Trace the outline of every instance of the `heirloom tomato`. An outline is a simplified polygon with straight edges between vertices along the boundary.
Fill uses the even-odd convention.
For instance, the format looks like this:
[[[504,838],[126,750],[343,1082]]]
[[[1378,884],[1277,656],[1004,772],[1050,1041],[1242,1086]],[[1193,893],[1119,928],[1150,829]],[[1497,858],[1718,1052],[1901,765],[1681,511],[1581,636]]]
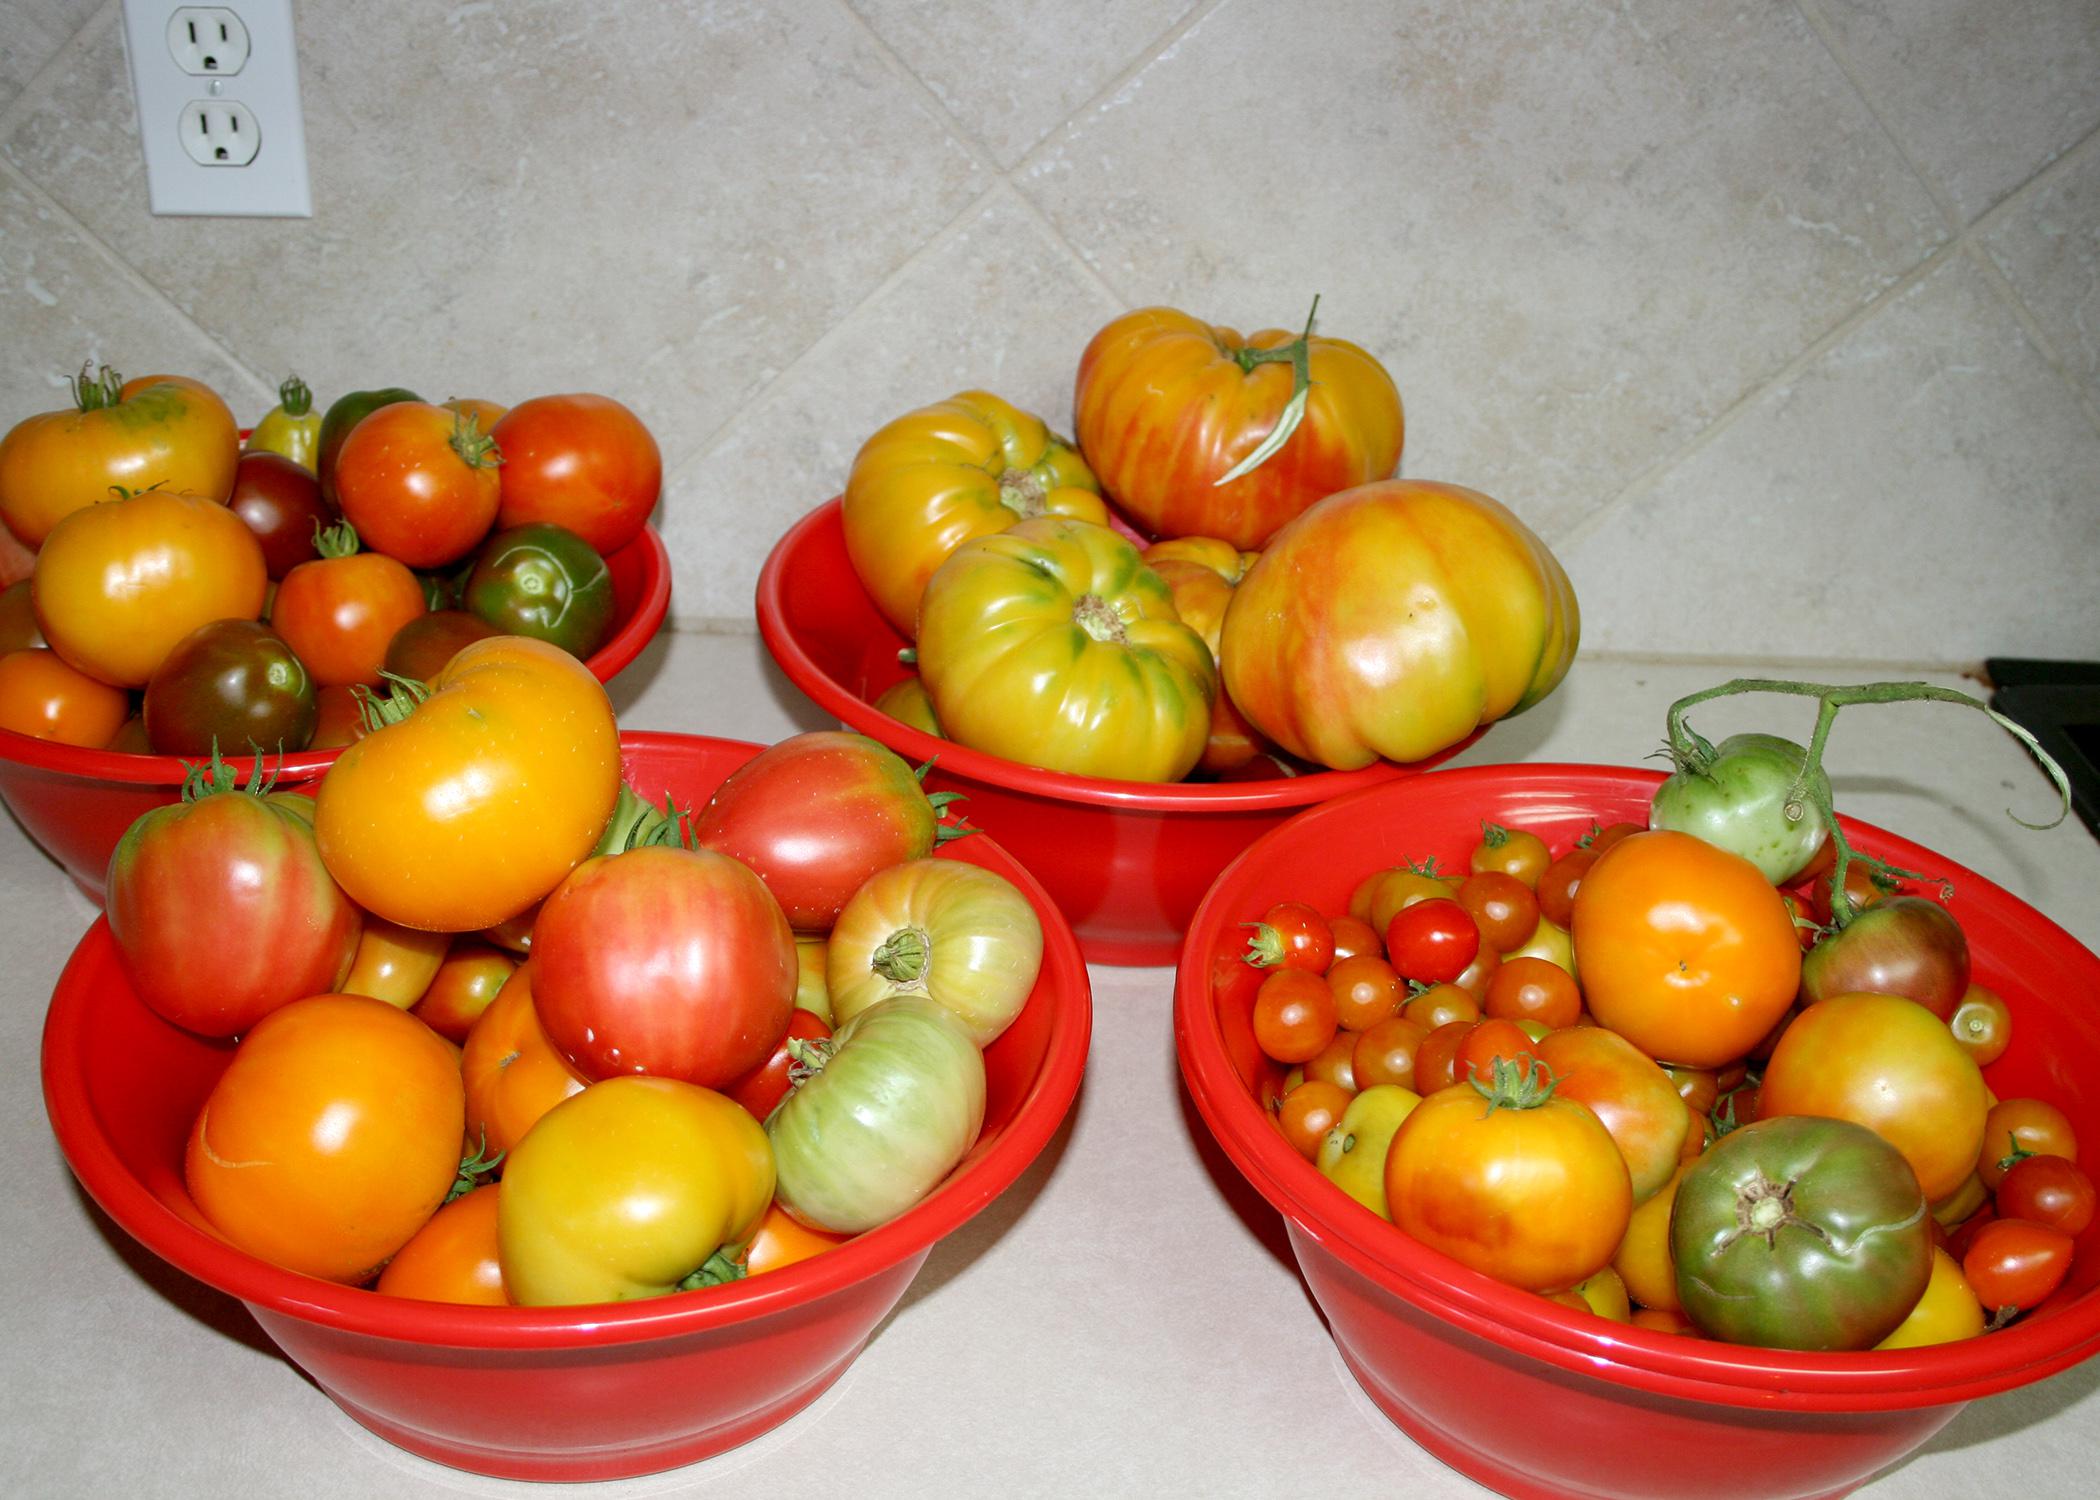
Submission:
[[[1577,1285],[1608,1263],[1621,1240],[1633,1206],[1626,1164],[1608,1131],[1586,1107],[1557,1095],[1551,1075],[1542,1064],[1504,1062],[1491,1079],[1460,1083],[1431,1093],[1409,1114],[1392,1139],[1384,1170],[1390,1217],[1407,1233],[1482,1273],[1529,1290],[1547,1292]]]
[[[262,548],[269,577],[280,581],[293,568],[318,556],[317,535],[340,520],[337,510],[322,500],[319,485],[310,470],[275,452],[248,452],[241,456],[228,505],[256,536]]]
[[[411,929],[368,913],[349,975],[337,986],[342,992],[367,995],[407,1011],[417,1005],[440,969],[453,941],[451,933]]]
[[[507,1306],[498,1245],[499,1184],[489,1183],[467,1192],[442,1206],[388,1263],[375,1284],[375,1291],[392,1296],[474,1305]]]
[[[344,748],[319,786],[315,827],[321,851],[338,883],[367,910],[408,927],[460,933],[494,926],[538,902],[592,851],[616,806],[620,784],[619,734],[606,690],[578,660],[559,648],[525,638],[497,637],[469,645],[453,657],[412,711]]]
[[[710,1089],[670,1078],[624,1077],[602,1080],[548,1110],[506,1157],[498,1210],[500,1256],[505,1284],[514,1303],[531,1306],[612,1302],[665,1295],[691,1284],[724,1249],[739,1246],[757,1227],[775,1190],[774,1156],[764,1131],[742,1106]]]
[[[898,721],[937,738],[945,737],[922,681],[914,674],[901,679],[880,693],[873,706],[879,711]]]
[[[318,687],[380,684],[385,656],[396,633],[428,610],[422,585],[404,563],[383,553],[362,551],[354,527],[342,522],[317,538],[318,558],[294,567],[280,583],[271,609],[271,624],[305,663]]]
[[[497,532],[482,544],[460,590],[461,607],[502,632],[546,640],[584,659],[596,651],[613,631],[615,604],[610,572],[601,555],[577,534],[552,523],[528,523]]]
[[[923,857],[960,830],[940,825],[943,810],[957,793],[926,794],[913,768],[893,751],[867,736],[845,731],[810,731],[778,741],[732,772],[690,822],[694,844],[740,860],[760,875],[798,932],[829,932],[847,901],[865,880],[887,867]]]
[[[1709,1336],[1761,1347],[1813,1350],[1867,1349],[1896,1330],[1927,1288],[1932,1266],[1932,1223],[1920,1185],[1899,1151],[1865,1126],[1841,1119],[1789,1116],[1758,1121],[1725,1135],[1687,1168],[1677,1188],[1669,1232],[1677,1289],[1685,1314]]]
[[[29,647],[0,654],[0,727],[25,735],[86,748],[107,748],[130,716],[130,697],[125,691],[81,672],[47,647]]]
[[[1551,1031],[1536,1043],[1537,1052],[1557,1078],[1557,1095],[1587,1106],[1611,1134],[1628,1166],[1635,1204],[1647,1201],[1667,1183],[1680,1163],[1688,1133],[1699,1127],[1670,1077],[1660,1066],[1618,1034],[1597,1026],[1577,1026]]]
[[[1804,748],[1776,735],[1749,733],[1727,737],[1718,748],[1693,735],[1686,746],[1671,746],[1676,768],[1651,797],[1649,826],[1692,834],[1750,860],[1775,886],[1793,883],[1813,862],[1829,835],[1818,808],[1829,803],[1831,790],[1820,766],[1809,776]]]
[[[464,1109],[460,1069],[452,1046],[415,1018],[368,997],[321,994],[271,1010],[246,1034],[198,1114],[188,1141],[184,1175],[191,1197],[208,1220],[233,1244],[277,1265],[334,1281],[359,1284],[379,1269],[440,1207],[458,1176]]]
[[[1064,515],[1106,525],[1108,516],[1093,475],[1075,449],[1054,434],[1038,418],[984,391],[968,391],[892,420],[866,440],[856,456],[840,503],[845,546],[854,570],[885,617],[907,638],[915,636],[923,589],[944,560],[965,542],[1006,530],[1019,521],[1042,515]]]
[[[1759,1118],[1804,1115],[1851,1120],[1877,1133],[1903,1154],[1930,1202],[1956,1191],[1975,1168],[1984,1139],[1989,1094],[1978,1067],[1941,1019],[1911,1000],[1885,993],[1835,996],[1802,1009],[1782,1035],[1763,1072],[1758,1105]]]
[[[233,771],[218,760],[189,772],[178,801],[145,812],[128,828],[113,850],[106,881],[106,918],[125,970],[141,1000],[167,1020],[207,1036],[235,1036],[287,1002],[336,989],[350,969],[360,942],[363,916],[330,876],[315,845],[311,801],[291,793],[269,793],[252,781],[237,788]]]
[[[1161,543],[1143,552],[1147,564],[1167,583],[1179,618],[1202,637],[1216,664],[1223,619],[1232,594],[1233,582],[1208,564],[1155,555],[1174,543]],[[1213,695],[1211,731],[1197,767],[1216,776],[1241,770],[1272,748],[1222,690]]]
[[[323,414],[314,407],[310,388],[294,373],[279,385],[279,403],[256,422],[244,445],[244,454],[274,454],[297,464],[311,476],[317,468],[318,443]]]
[[[1905,996],[1943,1020],[1950,1022],[1969,987],[1970,961],[1966,938],[1956,919],[1940,903],[1921,896],[1896,895],[1855,913],[1843,927],[1817,939],[1802,960],[1801,990],[1804,1001],[1815,1002],[1832,995],[1866,992]]]
[[[457,651],[475,641],[504,633],[478,616],[459,609],[433,609],[412,618],[398,628],[388,642],[382,664],[384,671],[424,682],[434,679]]]
[[[422,402],[393,402],[369,414],[347,434],[337,452],[333,471],[334,497],[342,513],[372,547],[418,569],[441,568],[473,550],[489,532],[498,508],[498,469],[503,459],[493,439],[467,414]]]
[[[532,929],[535,1004],[548,1035],[581,1070],[593,1077],[645,1072],[723,1089],[763,1061],[779,1043],[791,1020],[798,968],[792,933],[779,904],[751,868],[724,854],[669,846],[648,846],[586,860],[546,898]]]
[[[0,589],[0,651],[10,651],[46,645],[35,618],[32,594],[33,582],[28,569],[21,576]],[[6,537],[0,536],[0,545],[5,545]]]
[[[1289,753],[1339,770],[1359,769],[1379,758],[1416,762],[1456,744],[1479,727],[1532,706],[1559,684],[1575,654],[1580,625],[1575,593],[1555,556],[1513,513],[1488,496],[1458,485],[1390,479],[1349,489],[1320,500],[1279,530],[1237,588],[1225,616],[1220,651],[1225,689],[1250,723]]]
[[[772,1113],[765,1128],[776,1157],[780,1206],[809,1227],[836,1233],[855,1233],[876,1227],[914,1205],[941,1182],[975,1144],[984,1118],[986,1078],[982,1055],[953,1011],[923,995],[903,995],[880,1003],[845,1022],[831,1040],[812,1043],[799,1054],[809,1071]]]
[[[1007,1028],[1026,1002],[1039,972],[1043,943],[1041,923],[1027,897],[1003,875],[965,861],[924,857],[891,865],[868,878],[843,906],[826,946],[826,984],[834,1022],[839,1025],[884,1000],[901,995],[929,995],[951,1011],[977,1046],[987,1046]]]
[[[157,489],[73,511],[57,523],[43,542],[31,591],[38,623],[51,647],[78,669],[118,687],[142,688],[171,647],[198,627],[217,619],[255,619],[262,613],[268,582],[261,546],[244,523],[219,500]]]
[[[662,467],[659,446],[646,425],[627,407],[609,396],[582,393],[537,396],[509,408],[491,431],[504,454],[496,525],[504,529],[537,522],[554,523],[576,534],[602,555],[618,551],[642,531],[660,496]]]
[[[1378,359],[1348,341],[1267,328],[1246,337],[1169,308],[1151,307],[1124,314],[1097,331],[1082,354],[1075,385],[1074,414],[1078,443],[1106,492],[1155,537],[1206,536],[1243,548],[1259,547],[1283,524],[1328,494],[1392,475],[1403,448],[1404,419],[1400,395]]]
[[[171,647],[146,683],[143,698],[144,725],[154,754],[206,755],[213,751],[283,753],[305,750],[312,738],[317,716],[314,686],[303,662],[273,629],[253,619],[224,619],[202,625]]]
[[[941,723],[955,741],[1011,760],[1071,774],[1137,781],[1177,781],[1196,765],[1208,740],[1216,680],[1209,649],[1176,615],[1168,589],[1128,541],[1106,526],[1047,515],[959,546],[927,584],[920,613],[919,668]]]
[[[1575,962],[1589,1010],[1597,1020],[1657,1060],[1706,1067],[1732,1062],[1748,1054],[1794,1003],[1802,957],[1790,918],[1778,892],[1751,861],[1685,833],[1656,829],[1618,841],[1591,866],[1574,896],[1572,936]]]
[[[539,1019],[532,994],[531,964],[520,963],[469,1029],[463,1045],[461,1068],[465,1087],[467,1139],[487,1154],[505,1152],[518,1142],[542,1114],[591,1082],[549,1039]]]
[[[26,417],[0,438],[0,518],[27,547],[40,547],[62,517],[109,500],[113,493],[139,493],[157,488],[223,503],[231,488],[239,452],[236,422],[223,400],[204,384],[184,377],[157,375],[128,381],[105,366],[92,375],[86,367],[72,382],[74,408]]]

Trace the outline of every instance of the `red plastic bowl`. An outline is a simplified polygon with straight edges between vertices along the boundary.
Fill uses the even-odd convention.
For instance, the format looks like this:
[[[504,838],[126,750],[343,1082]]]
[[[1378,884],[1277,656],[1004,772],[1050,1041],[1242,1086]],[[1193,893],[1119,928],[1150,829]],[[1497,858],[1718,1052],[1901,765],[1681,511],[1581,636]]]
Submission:
[[[1046,934],[1041,975],[1017,1020],[985,1053],[989,1087],[983,1133],[970,1155],[939,1189],[897,1219],[810,1260],[703,1293],[583,1308],[486,1308],[411,1301],[331,1284],[277,1268],[235,1249],[205,1229],[182,1184],[183,1149],[192,1118],[230,1056],[230,1047],[181,1032],[147,1009],[127,984],[103,919],[83,939],[56,987],[45,1029],[42,1066],[46,1104],[62,1151],[86,1190],[125,1231],[182,1271],[242,1301],[284,1352],[356,1420],[385,1439],[424,1457],[478,1473],[510,1478],[588,1480],[633,1476],[696,1461],[758,1436],[809,1404],[842,1373],[902,1294],[935,1242],[983,1209],[1037,1158],[1067,1113],[1083,1073],[1091,1022],[1090,986],[1075,940],[1037,883],[988,837],[953,842],[941,854],[996,870],[1028,893]],[[635,786],[697,807],[758,745],[661,733],[623,734],[626,769]]]
[[[120,837],[139,815],[176,799],[191,762],[177,756],[132,754],[75,747],[0,729],[0,797],[33,840],[57,861],[85,894],[100,905],[109,859]],[[672,579],[664,544],[652,527],[606,559],[616,599],[614,633],[585,663],[603,683],[632,663],[664,623]],[[316,779],[336,759],[337,749],[304,751],[282,757],[277,772],[280,784],[291,786]]]
[[[924,733],[873,708],[873,699],[908,674],[896,655],[908,643],[883,617],[857,578],[845,549],[838,499],[812,511],[783,535],[762,567],[755,608],[762,639],[784,673],[808,697],[847,726],[875,738],[917,764],[933,760],[928,789],[963,793],[968,821],[994,834],[1040,879],[1071,923],[1089,962],[1126,965],[1172,965],[1202,894],[1221,869],[1249,843],[1302,809],[1341,794],[1412,775],[1456,754],[1474,737],[1412,766],[1381,762],[1354,772],[1323,771],[1293,778],[1229,783],[1154,783],[1100,779],[1034,768]]]
[[[1410,857],[1462,863],[1484,820],[1536,830],[1559,850],[1597,821],[1642,821],[1660,773],[1587,766],[1537,765],[1446,770],[1318,807],[1257,842],[1222,875],[1198,911],[1177,976],[1174,1031],[1184,1078],[1200,1113],[1235,1166],[1283,1217],[1301,1270],[1346,1364],[1378,1407],[1430,1453],[1498,1493],[1526,1500],[1770,1500],[1841,1496],[1925,1442],[1968,1401],[2048,1376],[2100,1350],[2100,1222],[2080,1240],[2070,1302],[2055,1312],[1967,1342],[1887,1353],[1814,1354],[1755,1349],[1649,1331],[1574,1312],[1476,1273],[1412,1239],[1349,1198],[1285,1142],[1254,1098],[1263,1067],[1247,1021],[1252,985],[1213,980],[1242,969],[1243,923],[1286,896],[1341,911],[1360,876]],[[2016,1009],[2011,1048],[1985,1074],[1999,1097],[2041,1095],[2066,1111],[2083,1139],[2100,1139],[2100,983],[2100,960],[2054,923],[1980,876],[1898,837],[1845,819],[1848,838],[1902,867],[1948,874],[1977,977]]]

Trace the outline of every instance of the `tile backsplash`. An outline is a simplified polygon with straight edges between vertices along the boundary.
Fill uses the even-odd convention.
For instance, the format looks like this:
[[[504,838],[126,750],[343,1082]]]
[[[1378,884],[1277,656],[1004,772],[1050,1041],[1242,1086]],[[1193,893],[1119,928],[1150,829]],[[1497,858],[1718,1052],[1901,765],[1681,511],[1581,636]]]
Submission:
[[[1402,472],[1484,488],[1524,515],[1570,567],[1591,651],[1965,666],[1988,654],[2100,656],[2100,0],[744,0],[500,0],[442,5],[306,0],[295,7],[315,217],[300,221],[151,217],[116,0],[10,0],[0,18],[0,419],[55,407],[82,359],[199,375],[251,420],[295,370],[320,394],[401,383],[433,397],[599,390],[633,405],[661,439],[680,625],[744,629],[760,560],[790,520],[837,491],[860,440],[890,416],[973,385],[1069,425],[1073,368],[1090,333],[1124,307],[1163,302],[1233,327],[1296,326],[1318,292],[1321,331],[1365,344],[1395,374],[1409,413]]]

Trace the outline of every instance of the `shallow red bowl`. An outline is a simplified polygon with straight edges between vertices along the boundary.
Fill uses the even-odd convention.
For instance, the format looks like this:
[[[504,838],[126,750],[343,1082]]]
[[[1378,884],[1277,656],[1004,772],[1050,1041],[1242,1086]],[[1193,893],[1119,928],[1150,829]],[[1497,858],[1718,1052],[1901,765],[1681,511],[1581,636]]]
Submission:
[[[109,858],[122,834],[142,813],[175,800],[193,758],[78,748],[0,729],[0,797],[33,840],[55,859],[89,897],[100,905]],[[653,528],[646,528],[635,540],[606,558],[615,598],[614,634],[585,662],[601,682],[608,682],[635,659],[662,626],[668,609],[672,577],[664,544]],[[337,749],[291,753],[277,763],[278,782],[289,787],[315,779],[337,758]]]
[[[761,570],[755,607],[762,639],[784,673],[801,691],[847,726],[875,738],[917,764],[934,761],[927,787],[966,795],[962,811],[974,825],[993,833],[1039,878],[1072,924],[1087,960],[1107,964],[1172,965],[1202,894],[1223,866],[1256,838],[1300,810],[1341,794],[1415,774],[1461,751],[1472,738],[1411,766],[1382,762],[1354,772],[1324,771],[1292,778],[1228,783],[1151,783],[1085,777],[1031,767],[924,733],[877,710],[872,701],[908,673],[896,655],[908,642],[888,623],[859,582],[845,550],[839,503],[835,498],[807,515],[780,538]]]
[[[1004,874],[1029,896],[1045,927],[1042,974],[1015,1023],[985,1052],[989,1089],[982,1137],[942,1187],[897,1219],[805,1262],[709,1291],[637,1302],[573,1308],[489,1308],[414,1302],[316,1280],[260,1262],[205,1230],[183,1187],[182,1158],[191,1120],[230,1056],[230,1047],[182,1032],[146,1009],[127,984],[103,919],[86,934],[57,985],[45,1027],[42,1067],[46,1104],[62,1151],[87,1192],[131,1236],[184,1272],[242,1301],[286,1354],[352,1417],[383,1438],[424,1457],[488,1476],[579,1481],[625,1477],[697,1461],[757,1436],[805,1407],[840,1375],[905,1290],[935,1242],[966,1222],[1030,1167],[1064,1119],[1083,1074],[1091,1023],[1090,985],[1075,940],[1038,884],[989,837],[970,837],[941,852]],[[760,746],[659,732],[622,735],[627,776],[645,794],[701,806],[721,780]]]
[[[1177,976],[1174,1032],[1183,1074],[1199,1112],[1233,1163],[1283,1217],[1302,1272],[1346,1364],[1374,1402],[1417,1443],[1476,1481],[1521,1500],[1778,1500],[1841,1496],[1925,1442],[1970,1400],[2049,1376],[2100,1349],[2100,1221],[2081,1238],[2067,1306],[1993,1334],[1955,1344],[1885,1353],[1814,1354],[1755,1349],[1659,1333],[1582,1314],[1490,1279],[1415,1241],[1344,1194],[1290,1147],[1255,1100],[1265,1065],[1252,1041],[1243,923],[1286,896],[1342,911],[1357,880],[1374,869],[1429,856],[1461,868],[1483,819],[1538,831],[1558,853],[1596,821],[1642,821],[1660,773],[1589,766],[1532,765],[1440,771],[1321,806],[1256,842],[1222,874],[1197,913]],[[2011,1048],[1984,1073],[1999,1097],[2041,1095],[2065,1110],[2084,1140],[2100,1140],[2099,959],[2054,923],[1982,877],[1902,838],[1844,819],[1848,838],[1902,867],[1948,875],[1978,981],[1998,991],[2015,1009]]]

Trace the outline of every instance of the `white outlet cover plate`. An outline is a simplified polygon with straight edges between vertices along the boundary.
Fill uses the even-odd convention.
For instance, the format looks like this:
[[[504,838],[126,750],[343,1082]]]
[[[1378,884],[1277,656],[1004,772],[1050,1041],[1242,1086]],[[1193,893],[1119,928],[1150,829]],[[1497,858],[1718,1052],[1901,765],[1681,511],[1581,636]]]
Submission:
[[[169,24],[176,11],[188,8],[171,0],[123,0],[125,43],[133,79],[152,214],[167,215],[312,217],[312,209],[290,0],[237,0],[231,7],[248,34],[249,52],[238,73],[209,79],[184,73],[169,45]],[[238,102],[256,123],[260,144],[252,161],[238,166],[199,163],[184,148],[180,128],[186,109],[199,102]]]

